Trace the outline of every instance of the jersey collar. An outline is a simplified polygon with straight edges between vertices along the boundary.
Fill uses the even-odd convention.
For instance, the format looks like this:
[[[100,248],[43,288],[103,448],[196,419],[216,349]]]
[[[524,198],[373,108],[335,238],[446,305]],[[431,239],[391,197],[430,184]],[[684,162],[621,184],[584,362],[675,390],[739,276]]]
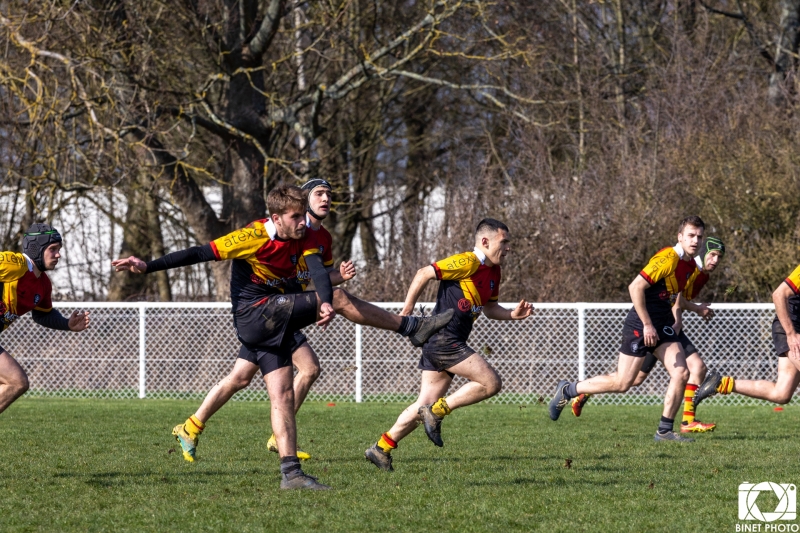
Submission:
[[[679,242],[673,248],[678,255],[680,259],[684,259],[685,252],[681,246]]]
[[[475,247],[473,251],[473,252],[478,258],[482,266],[483,265],[484,265],[486,257],[486,255],[477,247]]]
[[[703,261],[700,257],[701,256],[695,256],[694,260],[698,269],[698,270],[703,271],[703,266],[704,268]]]
[[[33,263],[31,259],[25,254],[24,253],[22,254],[25,258],[27,263],[28,271],[32,272],[33,270]]]
[[[275,227],[274,223],[270,218],[265,224],[265,228],[267,232],[270,239],[271,240],[275,240],[275,238],[277,234],[277,230]]]

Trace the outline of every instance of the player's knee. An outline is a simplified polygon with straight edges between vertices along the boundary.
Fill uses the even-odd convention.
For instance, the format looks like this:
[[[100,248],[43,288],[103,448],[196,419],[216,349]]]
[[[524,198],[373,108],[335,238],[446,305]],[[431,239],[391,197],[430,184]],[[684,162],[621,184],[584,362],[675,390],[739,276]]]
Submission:
[[[502,388],[502,380],[498,374],[494,373],[487,381],[484,386],[486,390],[488,397],[494,396],[499,393]]]
[[[649,374],[643,373],[639,373],[634,381],[632,385],[632,387],[636,387],[642,384],[646,379],[648,375]]]
[[[793,391],[788,390],[786,391],[778,391],[773,399],[775,403],[782,405],[788,404],[791,400],[793,396]]]
[[[315,364],[304,366],[301,368],[298,367],[298,374],[302,379],[309,380],[312,382],[316,381],[319,376],[320,376],[321,370],[319,363],[315,363]]]
[[[21,396],[29,390],[29,381],[25,375],[9,380],[8,385],[15,397]]]

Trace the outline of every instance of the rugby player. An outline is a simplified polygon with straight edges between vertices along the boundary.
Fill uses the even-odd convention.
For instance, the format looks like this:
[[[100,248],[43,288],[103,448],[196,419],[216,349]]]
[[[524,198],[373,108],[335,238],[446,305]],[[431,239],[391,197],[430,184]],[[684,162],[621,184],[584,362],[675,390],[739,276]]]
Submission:
[[[333,268],[332,238],[329,232],[322,226],[322,221],[329,215],[331,203],[331,184],[325,180],[316,178],[308,181],[300,188],[308,193],[308,204],[306,218],[306,233],[319,243],[323,265],[329,273],[332,286],[337,286],[354,277],[356,272],[352,261],[343,261],[337,271]],[[294,333],[297,348],[292,354],[292,364],[297,370],[293,383],[295,407],[295,414],[298,412],[311,387],[319,376],[321,370],[319,360],[307,341],[306,337],[300,330]],[[276,437],[272,433],[267,443],[268,451],[279,453]],[[301,273],[298,278],[304,290],[312,290],[309,278]],[[300,460],[310,459],[310,454],[298,448],[297,455]],[[252,368],[254,376],[256,370]]]
[[[687,283],[697,269],[693,256],[698,250],[703,238],[704,223],[698,216],[684,218],[679,227],[677,246],[662,249],[653,257],[628,287],[634,307],[629,312],[623,325],[623,338],[619,353],[617,370],[614,374],[598,376],[579,382],[559,381],[553,398],[549,404],[549,413],[552,420],[557,420],[564,406],[572,399],[582,394],[619,393],[628,391],[632,386],[643,364],[646,354],[651,351],[664,365],[670,377],[661,419],[654,438],[658,441],[690,442],[694,440],[674,432],[674,418],[680,406],[683,393],[689,377],[685,355],[677,334],[673,328],[675,321],[673,310],[674,301],[685,290]]]
[[[271,420],[281,458],[281,489],[329,489],[315,478],[304,473],[297,456],[292,354],[297,349],[295,332],[315,322],[320,326],[327,326],[337,313],[356,323],[394,331],[409,338],[414,346],[421,346],[450,320],[452,313],[426,317],[400,317],[362,301],[337,288],[332,288],[329,275],[322,263],[315,233],[306,234],[307,193],[295,186],[282,185],[269,192],[267,201],[270,217],[253,222],[246,227],[206,244],[175,252],[146,263],[133,256],[111,262],[117,271],[128,270],[134,273],[147,273],[214,260],[233,260],[231,279],[231,295],[234,323],[241,348],[232,372],[211,390],[196,413],[172,430],[181,447],[184,459],[193,463],[199,438],[207,420],[239,390],[248,386],[256,368],[261,370],[271,402]],[[316,287],[316,292],[304,292],[298,279],[299,273],[308,272]]]
[[[772,295],[776,313],[772,326],[772,335],[774,350],[778,357],[778,373],[776,381],[735,379],[730,376],[723,376],[716,370],[710,371],[698,389],[694,399],[695,407],[705,399],[718,393],[725,395],[733,393],[781,404],[790,402],[800,381],[800,266],[797,266],[791,273],[776,289]]]
[[[2,287],[2,297],[0,301],[0,331],[4,331],[21,316],[30,311],[34,322],[50,329],[79,332],[88,328],[90,323],[89,312],[74,311],[68,319],[52,307],[52,286],[46,271],[54,270],[61,256],[62,238],[58,231],[46,223],[34,223],[23,235],[23,254],[8,251],[0,252],[0,287]],[[0,346],[0,414],[29,389],[29,383],[27,375],[23,369],[7,351]]]
[[[689,372],[689,378],[684,394],[684,406],[683,417],[680,429],[682,433],[710,432],[717,428],[715,423],[703,423],[695,418],[694,396],[697,389],[706,376],[707,368],[700,357],[699,352],[687,336],[682,326],[682,313],[684,309],[691,311],[708,320],[714,316],[713,310],[705,303],[696,304],[691,302],[699,293],[708,281],[710,273],[714,271],[725,253],[724,243],[717,237],[707,237],[701,248],[701,254],[695,257],[698,269],[688,282],[682,296],[673,308],[676,319],[674,327],[684,351]],[[657,361],[652,352],[648,352],[641,369],[632,386],[639,386],[649,375]],[[590,395],[582,394],[572,400],[572,412],[578,418],[581,414],[582,409]]]
[[[510,237],[508,227],[498,220],[486,218],[477,225],[474,251],[457,254],[419,269],[409,288],[401,316],[410,315],[426,284],[432,280],[440,280],[434,315],[452,309],[455,314],[446,327],[437,333],[424,345],[419,367],[423,371],[420,394],[417,401],[403,411],[395,423],[375,444],[365,451],[366,458],[382,470],[392,471],[392,450],[422,422],[428,438],[437,446],[443,446],[441,435],[441,421],[454,410],[479,402],[498,393],[501,388],[501,379],[495,369],[467,343],[474,322],[482,313],[494,320],[520,320],[530,316],[533,306],[522,299],[514,310],[505,309],[497,303],[501,278],[501,266],[510,250]],[[455,374],[470,381],[449,396],[445,397]]]

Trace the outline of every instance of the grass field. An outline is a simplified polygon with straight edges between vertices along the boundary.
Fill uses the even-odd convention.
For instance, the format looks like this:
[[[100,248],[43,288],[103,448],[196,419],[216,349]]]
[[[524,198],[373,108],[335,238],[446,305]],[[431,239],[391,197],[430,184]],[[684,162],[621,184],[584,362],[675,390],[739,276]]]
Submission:
[[[364,460],[363,452],[394,420],[402,404],[307,404],[299,415],[300,444],[315,457],[303,467],[336,490],[325,492],[279,492],[278,457],[265,451],[269,408],[267,403],[231,403],[215,416],[201,440],[198,463],[184,463],[169,430],[195,409],[197,402],[150,400],[121,401],[21,399],[0,417],[0,531],[345,531],[736,531],[738,485],[744,481],[799,482],[797,429],[800,424],[800,407],[775,413],[770,407],[703,407],[703,420],[718,422],[718,431],[685,446],[651,441],[661,410],[657,407],[587,406],[581,420],[566,412],[558,423],[550,422],[544,406],[479,405],[455,412],[443,425],[444,449],[435,448],[420,429],[402,442],[395,454],[395,473],[383,473]],[[763,492],[758,501],[762,511],[772,511],[778,499]]]

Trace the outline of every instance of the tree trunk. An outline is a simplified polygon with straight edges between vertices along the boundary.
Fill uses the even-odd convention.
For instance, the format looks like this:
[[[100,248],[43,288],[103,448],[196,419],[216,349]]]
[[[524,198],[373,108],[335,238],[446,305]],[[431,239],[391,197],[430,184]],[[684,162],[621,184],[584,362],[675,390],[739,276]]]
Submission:
[[[795,64],[794,58],[798,51],[798,39],[800,35],[800,0],[782,0],[781,5],[780,34],[776,40],[778,44],[775,56],[775,70],[770,76],[768,94],[769,101],[776,106],[784,104],[788,95],[792,92],[791,83],[794,78]]]
[[[143,191],[138,187],[129,192],[129,198],[123,230],[123,238],[118,257],[127,257],[133,255],[146,261],[151,258],[151,246],[147,229],[147,213]],[[150,279],[145,275],[135,274],[128,272],[118,272],[111,276],[108,291],[108,300],[113,301],[123,301],[139,299],[145,296]]]

